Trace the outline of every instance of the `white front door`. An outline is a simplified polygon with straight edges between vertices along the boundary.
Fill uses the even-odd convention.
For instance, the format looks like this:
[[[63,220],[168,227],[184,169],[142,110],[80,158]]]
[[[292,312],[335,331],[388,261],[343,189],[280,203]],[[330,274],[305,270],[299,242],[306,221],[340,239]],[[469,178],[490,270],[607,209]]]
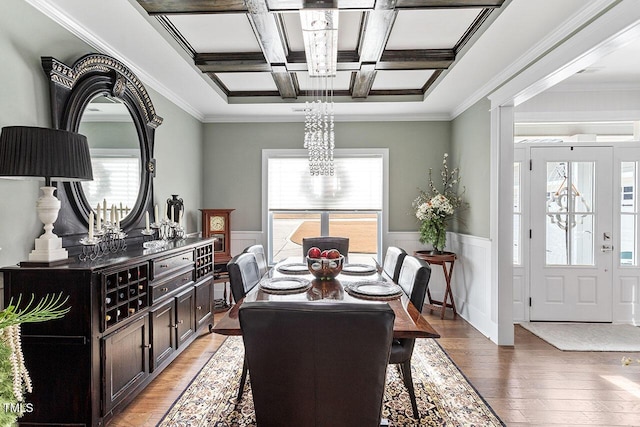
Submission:
[[[531,228],[530,321],[573,321],[610,322],[612,318],[612,270],[614,233],[612,217],[613,207],[612,190],[613,186],[612,147],[578,147],[565,146],[561,147],[536,147],[531,149]]]

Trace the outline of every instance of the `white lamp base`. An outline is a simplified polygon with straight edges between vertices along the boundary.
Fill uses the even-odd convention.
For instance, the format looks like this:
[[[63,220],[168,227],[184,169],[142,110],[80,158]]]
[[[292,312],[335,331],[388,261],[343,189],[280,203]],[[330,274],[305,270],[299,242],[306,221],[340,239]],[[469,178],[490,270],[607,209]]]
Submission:
[[[68,259],[68,251],[62,247],[62,239],[53,233],[53,224],[57,219],[61,203],[53,194],[57,187],[46,187],[40,187],[44,194],[37,200],[36,207],[39,218],[43,222],[45,231],[39,238],[35,239],[35,248],[29,255],[29,262],[42,263],[49,263]]]
[[[29,261],[34,262],[50,262],[68,258],[68,251],[62,247],[62,239],[59,237],[51,238],[47,238],[43,235],[35,240],[35,248],[29,255]]]

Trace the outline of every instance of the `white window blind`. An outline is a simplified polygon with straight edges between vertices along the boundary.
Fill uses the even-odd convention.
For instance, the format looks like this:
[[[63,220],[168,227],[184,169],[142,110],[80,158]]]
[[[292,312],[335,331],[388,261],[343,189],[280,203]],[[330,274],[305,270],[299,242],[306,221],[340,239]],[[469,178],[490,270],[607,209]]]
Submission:
[[[309,172],[308,157],[272,157],[268,159],[268,210],[382,210],[383,198],[383,160],[382,155],[371,155],[373,156],[335,157],[335,174],[331,176],[311,176]]]
[[[86,181],[82,183],[83,189],[90,206],[94,207],[98,204],[102,205],[103,199],[106,199],[109,206],[113,204],[119,207],[121,202],[123,206],[131,208],[134,206],[139,192],[140,184],[140,161],[138,157],[101,157],[92,153],[92,165],[94,181]]]

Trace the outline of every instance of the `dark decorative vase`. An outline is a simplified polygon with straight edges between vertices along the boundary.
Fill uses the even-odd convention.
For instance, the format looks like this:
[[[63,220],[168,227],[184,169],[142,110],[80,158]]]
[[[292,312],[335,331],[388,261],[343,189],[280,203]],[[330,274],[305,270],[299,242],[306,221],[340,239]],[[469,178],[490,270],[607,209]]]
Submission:
[[[169,218],[172,218],[174,222],[179,222],[182,212],[183,214],[184,208],[183,199],[178,197],[178,195],[172,195],[172,198],[167,199],[167,213],[169,216]]]

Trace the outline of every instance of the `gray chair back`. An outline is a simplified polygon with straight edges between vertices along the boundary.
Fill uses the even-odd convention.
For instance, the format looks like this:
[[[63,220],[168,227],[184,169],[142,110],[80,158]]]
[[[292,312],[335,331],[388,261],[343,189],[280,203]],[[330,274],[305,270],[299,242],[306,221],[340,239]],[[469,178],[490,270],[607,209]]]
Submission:
[[[383,271],[387,277],[397,284],[398,280],[403,261],[407,254],[405,250],[394,246],[391,246],[387,249],[383,263]]]
[[[303,257],[306,257],[308,250],[312,247],[317,247],[322,250],[337,249],[341,254],[345,256],[345,263],[348,259],[349,243],[349,238],[328,236],[323,236],[321,237],[311,237],[303,238],[302,242],[303,250]]]
[[[257,285],[261,277],[255,255],[252,253],[243,253],[236,256],[229,261],[227,265],[227,269],[229,273],[229,279],[231,291],[235,302],[237,302],[241,299],[252,289]]]
[[[253,253],[256,259],[260,276],[262,277],[268,270],[268,266],[264,250],[264,248],[261,244],[257,244],[248,247],[244,249],[243,253]]]
[[[354,427],[379,426],[380,422],[387,367],[393,335],[394,311],[386,304],[375,304],[292,302],[245,302],[238,310],[250,375],[257,425],[263,427],[277,426],[322,427],[329,426]]]
[[[412,256],[407,255],[404,258],[399,274],[397,282],[411,301],[414,306],[420,311],[422,310],[431,273],[431,268],[427,262]]]

